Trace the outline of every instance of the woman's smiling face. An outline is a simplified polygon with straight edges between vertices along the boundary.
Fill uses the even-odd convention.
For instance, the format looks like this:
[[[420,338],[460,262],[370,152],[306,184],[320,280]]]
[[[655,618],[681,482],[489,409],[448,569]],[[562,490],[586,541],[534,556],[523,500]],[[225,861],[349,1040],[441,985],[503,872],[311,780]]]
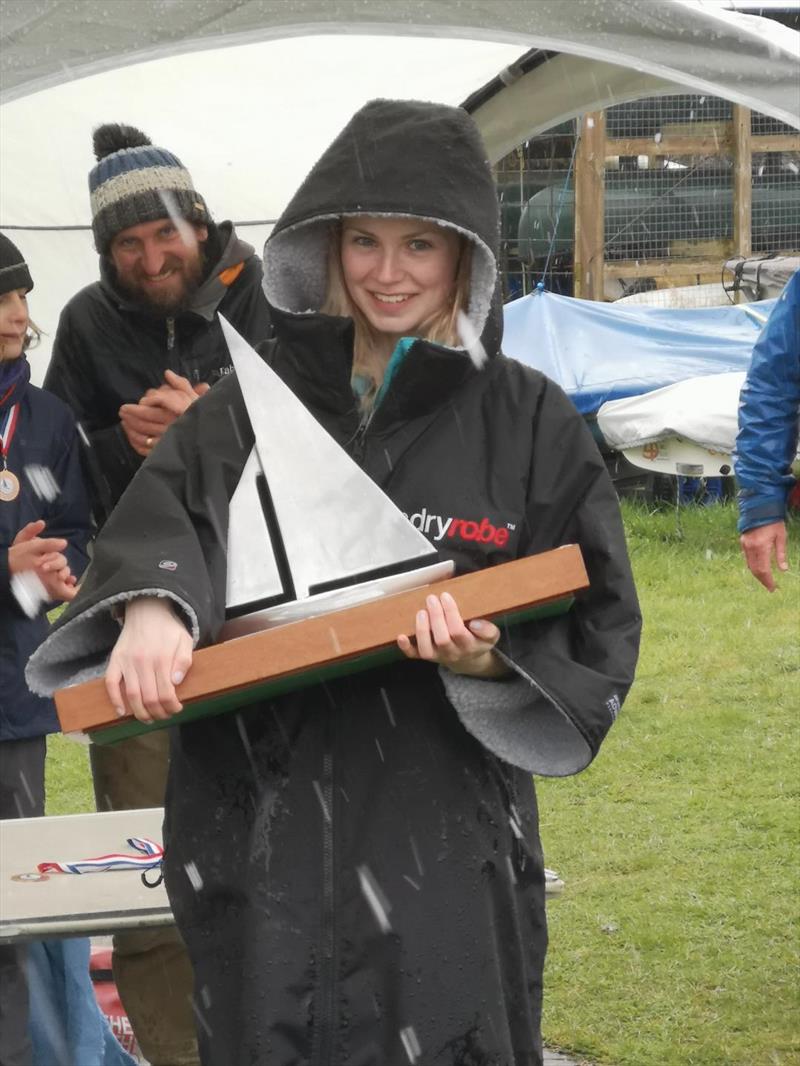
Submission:
[[[416,334],[421,326],[450,304],[454,297],[460,245],[458,233],[420,218],[356,216],[343,219],[341,243],[341,261],[344,280],[350,298],[376,331],[399,336]]]

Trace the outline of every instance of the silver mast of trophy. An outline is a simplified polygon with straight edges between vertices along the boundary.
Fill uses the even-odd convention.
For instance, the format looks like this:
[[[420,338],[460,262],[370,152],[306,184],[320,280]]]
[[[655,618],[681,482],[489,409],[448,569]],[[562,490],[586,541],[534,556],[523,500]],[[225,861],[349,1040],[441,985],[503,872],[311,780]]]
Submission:
[[[271,368],[221,315],[220,320],[255,437],[255,445],[231,503],[228,542],[228,620],[222,632],[223,639],[338,609],[450,576],[453,570],[452,561],[441,561],[430,543],[324,429]]]

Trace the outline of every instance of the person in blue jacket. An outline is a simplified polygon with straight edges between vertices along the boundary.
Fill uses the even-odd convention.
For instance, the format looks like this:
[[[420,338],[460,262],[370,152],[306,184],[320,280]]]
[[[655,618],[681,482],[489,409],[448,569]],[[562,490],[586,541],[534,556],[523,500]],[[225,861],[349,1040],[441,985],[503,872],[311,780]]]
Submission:
[[[33,287],[30,271],[17,247],[0,233],[0,820],[44,815],[46,735],[59,729],[53,701],[30,693],[23,676],[26,663],[48,632],[46,611],[59,602],[71,600],[76,595],[76,580],[87,563],[86,547],[90,534],[89,507],[80,468],[74,417],[59,399],[29,384],[30,369],[24,352],[38,333],[31,327],[26,295]],[[24,947],[0,946],[0,1062],[5,1066],[22,1066],[31,1062]]]
[[[750,572],[771,592],[775,590],[773,564],[780,571],[788,571],[785,516],[788,497],[794,483],[791,466],[796,454],[800,424],[800,274],[799,270],[789,280],[754,348],[751,362],[740,397],[739,426],[734,461],[739,487],[739,523],[740,542]]]

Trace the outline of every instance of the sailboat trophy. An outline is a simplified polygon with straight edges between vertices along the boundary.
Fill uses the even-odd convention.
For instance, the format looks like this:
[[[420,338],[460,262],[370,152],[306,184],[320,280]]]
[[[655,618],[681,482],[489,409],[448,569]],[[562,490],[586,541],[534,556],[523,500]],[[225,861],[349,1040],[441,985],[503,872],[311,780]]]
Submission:
[[[54,698],[63,731],[87,731],[96,743],[108,743],[149,730],[229,711],[251,702],[400,657],[396,636],[414,631],[416,617],[431,584],[454,595],[463,617],[510,621],[568,610],[574,593],[589,586],[579,547],[572,545],[454,578],[452,560],[442,560],[432,545],[347,453],[335,442],[285,384],[225,319],[219,316],[256,440],[230,504],[226,615],[218,643],[195,653],[192,667],[177,693],[185,709],[168,720],[144,725],[131,716],[117,717],[100,678],[59,690]]]

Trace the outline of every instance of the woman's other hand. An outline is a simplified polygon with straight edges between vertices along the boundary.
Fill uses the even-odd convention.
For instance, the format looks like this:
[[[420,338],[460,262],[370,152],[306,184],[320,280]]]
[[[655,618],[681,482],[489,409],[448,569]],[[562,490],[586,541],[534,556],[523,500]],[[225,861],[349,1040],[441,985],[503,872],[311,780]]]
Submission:
[[[407,658],[438,663],[457,673],[475,677],[492,678],[501,677],[508,673],[507,665],[492,652],[500,636],[500,630],[491,622],[484,620],[475,620],[467,624],[463,620],[456,601],[445,591],[441,596],[429,595],[426,600],[426,609],[417,613],[415,633],[413,639],[406,635],[400,635],[397,639],[398,646]]]
[[[110,699],[120,717],[128,710],[144,723],[167,719],[183,709],[174,689],[183,679],[191,666],[192,656],[192,639],[185,626],[176,615],[169,599],[144,597],[126,603],[124,626],[111,655],[106,673],[106,688]]]

